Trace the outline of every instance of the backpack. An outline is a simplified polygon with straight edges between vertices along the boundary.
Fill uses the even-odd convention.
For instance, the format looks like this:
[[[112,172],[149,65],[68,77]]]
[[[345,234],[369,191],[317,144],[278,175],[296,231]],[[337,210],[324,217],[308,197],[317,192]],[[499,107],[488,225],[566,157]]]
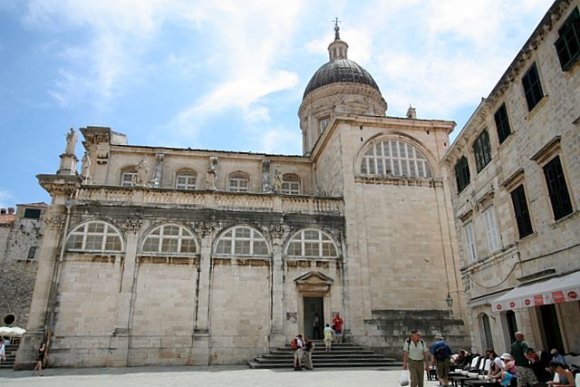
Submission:
[[[298,349],[298,343],[296,338],[295,338],[291,340],[290,345],[291,349],[294,350]]]
[[[426,349],[426,347],[423,339],[420,339],[419,342],[424,352]],[[411,342],[410,338],[407,338],[406,341],[407,345],[410,346]]]

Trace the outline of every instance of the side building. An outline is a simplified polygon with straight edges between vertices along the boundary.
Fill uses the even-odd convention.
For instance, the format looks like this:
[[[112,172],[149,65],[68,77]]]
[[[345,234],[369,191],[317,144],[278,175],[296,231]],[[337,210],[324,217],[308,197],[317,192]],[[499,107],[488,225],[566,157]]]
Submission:
[[[546,350],[557,348],[563,353],[580,352],[580,307],[578,299],[580,291],[580,154],[580,24],[579,1],[557,0],[551,7],[487,98],[483,100],[443,158],[451,194],[461,255],[461,274],[467,297],[467,316],[473,328],[472,339],[474,351],[481,352],[492,346],[500,353],[508,350],[516,331],[523,331],[531,347]]]
[[[41,218],[47,207],[46,203],[31,203],[27,204],[19,204],[14,208],[0,209],[0,279],[0,325],[26,327],[38,265],[38,253],[43,231],[43,225]]]
[[[70,131],[57,173],[38,175],[39,183],[51,194],[52,202],[45,217],[46,227],[39,254],[39,267],[27,331],[17,357],[17,369],[31,366],[41,340],[50,340],[50,366],[205,365],[243,363],[272,348],[286,344],[299,332],[311,337],[316,313],[324,325],[338,312],[345,321],[345,339],[399,357],[404,339],[413,327],[425,331],[427,341],[439,332],[447,336],[453,345],[466,345],[467,337],[461,313],[463,303],[453,237],[451,204],[439,162],[449,143],[448,135],[456,124],[450,121],[417,119],[412,108],[406,118],[386,117],[387,104],[371,74],[347,57],[348,46],[335,26],[335,39],[329,46],[329,61],[318,69],[306,87],[298,115],[303,138],[303,156],[294,156],[130,145],[124,135],[103,127],[81,128],[85,153],[79,174],[74,151],[78,133]]]

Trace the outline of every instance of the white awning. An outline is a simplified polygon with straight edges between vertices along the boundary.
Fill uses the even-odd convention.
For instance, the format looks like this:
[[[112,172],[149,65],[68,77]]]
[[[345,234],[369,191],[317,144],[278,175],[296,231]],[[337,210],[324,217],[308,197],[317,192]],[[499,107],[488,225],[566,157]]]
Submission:
[[[493,301],[492,306],[492,311],[499,312],[521,308],[538,306],[573,301],[577,301],[580,293],[580,271],[578,271],[562,277],[553,278],[527,285],[517,287]]]

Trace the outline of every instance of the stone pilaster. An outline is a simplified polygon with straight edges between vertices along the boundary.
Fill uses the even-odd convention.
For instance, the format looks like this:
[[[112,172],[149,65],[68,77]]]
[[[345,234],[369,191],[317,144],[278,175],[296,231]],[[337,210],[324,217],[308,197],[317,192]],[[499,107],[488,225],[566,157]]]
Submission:
[[[285,303],[284,284],[284,267],[282,259],[284,228],[281,224],[275,224],[270,227],[270,233],[272,237],[272,247],[273,251],[271,268],[272,272],[272,313],[271,330],[269,340],[270,347],[284,346],[286,339],[284,333],[284,307]]]

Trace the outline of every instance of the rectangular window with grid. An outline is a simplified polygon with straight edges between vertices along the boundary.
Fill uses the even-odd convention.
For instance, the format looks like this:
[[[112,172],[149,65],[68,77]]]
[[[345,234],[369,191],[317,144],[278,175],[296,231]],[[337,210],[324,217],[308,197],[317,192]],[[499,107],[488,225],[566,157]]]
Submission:
[[[465,156],[462,156],[457,162],[455,166],[456,181],[458,189],[458,193],[462,192],[465,187],[469,184],[470,180],[470,176],[468,164],[467,160]]]
[[[135,172],[125,172],[122,174],[121,181],[121,186],[127,187],[131,187],[134,186],[137,179],[137,173]]]
[[[542,88],[536,63],[533,63],[523,77],[522,82],[527,103],[529,112],[540,102],[544,95]]]
[[[524,237],[533,233],[533,230],[529,211],[526,198],[524,187],[522,184],[517,187],[511,193],[512,202],[516,219],[520,239]]]
[[[559,38],[556,40],[555,45],[557,53],[561,66],[562,70],[567,71],[577,62],[580,57],[580,12],[576,7],[559,30]]]
[[[497,224],[494,205],[492,205],[483,211],[483,215],[485,223],[489,250],[492,253],[500,249],[500,244],[499,233],[497,228]]]
[[[467,254],[469,264],[470,263],[474,263],[477,259],[477,252],[474,234],[473,224],[474,223],[470,221],[464,225],[465,239]]]
[[[178,175],[176,178],[176,188],[178,189],[191,190],[195,190],[196,184],[196,175],[186,174],[182,175]]]
[[[489,136],[487,130],[483,130],[481,134],[477,137],[473,144],[473,151],[475,156],[477,172],[480,172],[491,160],[491,149],[489,140]]]
[[[504,102],[499,108],[494,115],[497,130],[498,138],[500,144],[504,142],[507,137],[511,134],[511,129],[509,121],[506,106]]]
[[[564,174],[559,156],[557,156],[543,167],[544,173],[555,220],[557,220],[571,213],[572,213],[572,206]]]

